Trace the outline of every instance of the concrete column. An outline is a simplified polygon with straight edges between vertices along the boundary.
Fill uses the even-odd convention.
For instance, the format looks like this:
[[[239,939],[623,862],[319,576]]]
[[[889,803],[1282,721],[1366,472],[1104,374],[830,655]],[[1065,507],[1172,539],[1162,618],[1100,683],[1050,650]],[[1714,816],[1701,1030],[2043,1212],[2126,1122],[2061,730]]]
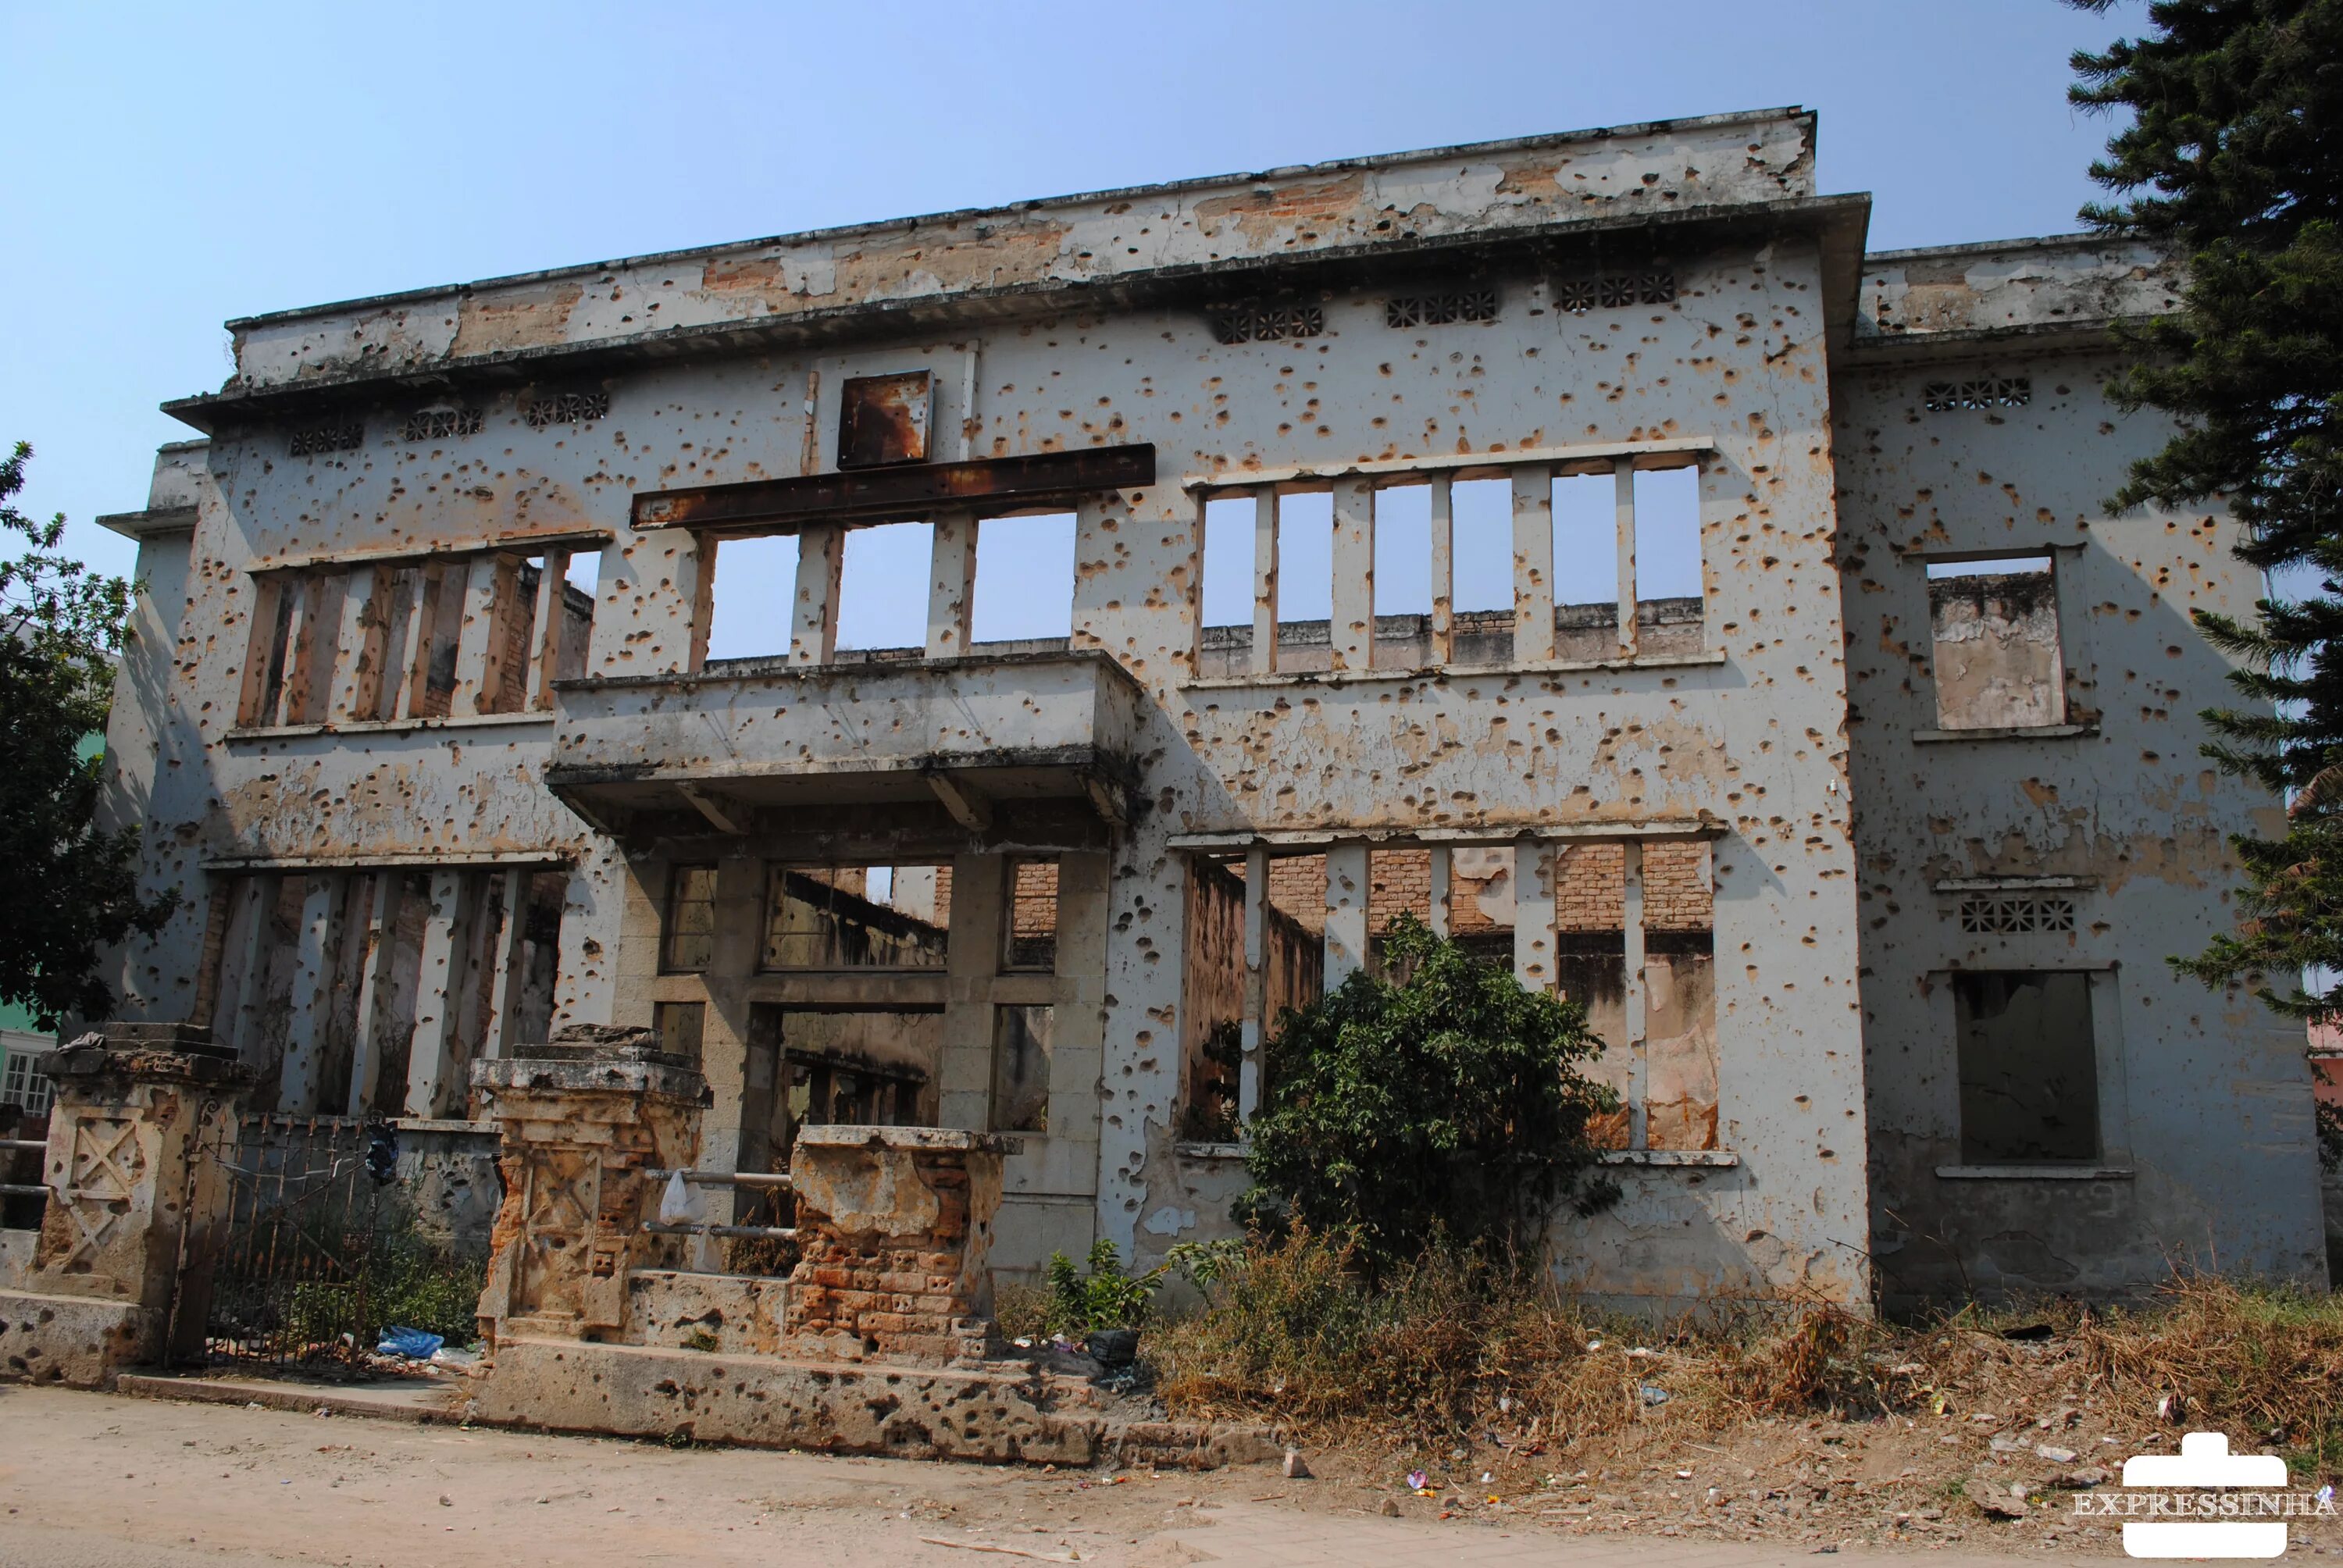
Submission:
[[[501,628],[505,608],[518,586],[518,558],[492,551],[468,559],[463,620],[458,638],[455,689],[450,700],[450,715],[466,715],[487,711],[500,686],[506,654]]]
[[[682,528],[634,529],[622,526],[617,530],[615,543],[601,551],[602,591],[594,620],[587,671],[600,676],[678,674],[698,670],[704,660],[709,611],[712,608],[715,541]]]
[[[1245,975],[1241,1025],[1241,1057],[1239,1086],[1239,1121],[1249,1123],[1259,1109],[1262,1085],[1262,1049],[1264,1039],[1266,915],[1268,905],[1269,857],[1265,848],[1254,847],[1247,851],[1245,877],[1244,943]]]
[[[106,1386],[123,1369],[199,1351],[208,1304],[208,1258],[227,1193],[220,1154],[230,1142],[251,1074],[206,1029],[188,1024],[110,1024],[53,1054],[46,1070],[56,1086],[43,1169],[50,1203],[30,1268],[17,1288],[0,1289],[0,1362],[75,1386]]]
[[[431,628],[437,598],[440,567],[427,563],[417,569],[413,592],[401,624],[389,628],[389,648],[396,660],[386,668],[385,679],[394,683],[391,717],[402,720],[413,718],[421,699],[427,678],[423,661],[431,638]]]
[[[1555,984],[1556,915],[1554,877],[1554,853],[1551,846],[1535,839],[1524,839],[1515,842],[1513,879],[1515,898],[1514,957],[1516,977],[1526,989],[1550,991]]]
[[[509,865],[503,869],[500,895],[487,912],[499,921],[488,980],[489,1008],[479,1051],[484,1058],[505,1056],[512,1039],[513,1012],[524,975],[520,972],[529,877],[528,868]]]
[[[1111,857],[1102,852],[1068,852],[1059,859],[1057,949],[1052,992],[1052,1043],[1046,1145],[1041,1191],[1090,1196],[1097,1182],[1106,1000],[1105,975],[1111,889]]]
[[[925,655],[930,658],[948,658],[964,656],[969,647],[979,525],[975,518],[964,512],[938,513],[931,523],[932,547]]]
[[[1617,642],[1623,657],[1633,657],[1637,644],[1636,606],[1639,596],[1636,576],[1636,530],[1634,459],[1621,457],[1614,465],[1614,505],[1617,536]]]
[[[229,1044],[249,1064],[257,1054],[266,1008],[276,906],[280,893],[280,878],[277,873],[262,872],[244,878],[249,919],[237,939],[237,980]]]
[[[380,689],[387,643],[386,606],[392,568],[384,565],[352,569],[341,602],[327,714],[327,721],[337,724],[370,719]]]
[[[1428,662],[1435,666],[1447,664],[1453,658],[1453,485],[1449,476],[1438,473],[1430,481],[1430,517],[1431,598]]]
[[[430,911],[426,919],[417,980],[405,1111],[407,1116],[437,1120],[448,1114],[458,1091],[457,1058],[460,1049],[460,996],[457,992],[463,975],[466,873],[455,869],[432,873]]]
[[[1429,849],[1429,909],[1427,925],[1434,936],[1445,938],[1450,934],[1452,919],[1453,851],[1447,845],[1434,845]]]
[[[1250,669],[1255,674],[1271,673],[1276,667],[1276,641],[1279,604],[1278,497],[1274,489],[1265,487],[1255,492],[1254,613]]]
[[[1624,859],[1623,919],[1624,955],[1624,1027],[1631,1066],[1629,1095],[1630,1148],[1647,1147],[1648,1051],[1646,1048],[1648,1000],[1642,842],[1631,839],[1623,844]]]
[[[1369,846],[1360,843],[1330,846],[1325,856],[1326,917],[1323,939],[1325,987],[1331,991],[1352,974],[1368,966]]]
[[[310,636],[317,606],[317,579],[308,573],[287,576],[284,592],[290,596],[291,612],[287,623],[275,705],[261,721],[268,725],[289,725],[298,721],[306,702],[310,661],[305,655],[304,645]]]
[[[645,1231],[642,1221],[655,1214],[656,1183],[646,1171],[692,1168],[698,1162],[704,1081],[699,1071],[658,1051],[653,1030],[604,1026],[567,1026],[547,1042],[518,1042],[518,1055],[475,1063],[468,1077],[488,1116],[499,1123],[505,1189],[479,1315],[499,1351],[510,1341],[576,1341],[591,1330],[607,1335],[626,1326],[627,1277],[632,1269],[680,1266],[686,1239]]]
[[[531,618],[525,706],[538,710],[553,707],[551,683],[558,676],[566,623],[564,595],[569,551],[550,550],[545,555]]]
[[[1371,482],[1361,477],[1336,481],[1332,492],[1331,637],[1332,668],[1363,670],[1373,666],[1374,602],[1375,497]]]
[[[353,1062],[347,1114],[356,1118],[377,1110],[377,1081],[382,1053],[380,1012],[395,981],[391,970],[396,952],[395,924],[403,874],[391,869],[375,871],[366,927],[353,1038]]]
[[[334,919],[346,893],[346,878],[337,874],[309,876],[297,935],[296,963],[277,1110],[290,1115],[304,1116],[317,1114],[324,1070],[325,1028],[332,1010],[336,950]]]
[[[968,854],[954,857],[950,930],[947,959],[947,992],[941,1059],[938,1070],[940,1126],[982,1131],[990,1126],[995,1033],[990,993],[1001,951],[1005,859],[999,854]]]
[[[799,665],[825,665],[834,661],[841,587],[845,529],[836,525],[816,525],[801,529],[792,621],[791,661]]]
[[[1555,641],[1553,563],[1552,474],[1545,467],[1529,466],[1512,469],[1514,593],[1514,660],[1521,661],[1546,660],[1554,658]]]

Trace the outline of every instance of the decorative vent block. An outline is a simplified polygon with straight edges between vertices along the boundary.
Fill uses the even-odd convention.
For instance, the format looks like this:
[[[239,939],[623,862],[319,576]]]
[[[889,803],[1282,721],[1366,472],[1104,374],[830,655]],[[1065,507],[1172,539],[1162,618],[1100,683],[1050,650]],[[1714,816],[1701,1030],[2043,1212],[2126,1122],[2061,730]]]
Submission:
[[[1557,308],[1572,314],[1584,314],[1596,309],[1673,302],[1676,297],[1677,284],[1672,269],[1656,267],[1632,273],[1624,272],[1564,280],[1554,286]]]
[[[556,425],[588,423],[606,417],[609,410],[610,397],[607,391],[568,392],[542,397],[525,403],[522,410],[527,422],[532,428],[542,428]]]
[[[1924,389],[1924,404],[1929,412],[1984,409],[2006,407],[2024,407],[2031,402],[2030,378],[2019,377],[1984,377],[1964,381],[1929,383]]]
[[[1966,934],[2024,934],[2040,932],[2072,932],[2076,928],[2076,905],[2071,898],[2058,895],[2018,892],[1966,895],[1959,901],[1960,930]]]
[[[484,414],[476,408],[419,410],[408,416],[403,427],[402,439],[408,442],[444,439],[477,434],[483,428]]]
[[[1239,344],[1252,341],[1273,341],[1313,337],[1322,335],[1325,328],[1324,310],[1319,305],[1252,301],[1216,308],[1209,313],[1217,340],[1223,344]]]
[[[290,435],[289,447],[290,456],[298,457],[356,450],[363,444],[364,429],[361,421],[344,424],[328,424],[296,429]]]
[[[1477,288],[1414,297],[1393,297],[1386,301],[1386,325],[1393,328],[1495,320],[1498,310],[1498,297],[1494,288]]]

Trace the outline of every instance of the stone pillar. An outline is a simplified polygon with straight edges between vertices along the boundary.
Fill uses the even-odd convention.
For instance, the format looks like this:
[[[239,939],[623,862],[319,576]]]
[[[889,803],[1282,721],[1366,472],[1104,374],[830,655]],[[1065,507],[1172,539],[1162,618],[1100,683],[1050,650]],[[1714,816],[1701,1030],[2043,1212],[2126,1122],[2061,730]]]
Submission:
[[[980,1364],[993,1353],[995,1330],[987,1258],[1001,1193],[1002,1158],[1015,1141],[962,1130],[813,1124],[800,1129],[791,1162],[800,1260],[791,1274],[783,1339],[783,1353],[809,1359],[890,1362],[930,1366]]]
[[[205,1027],[187,1024],[111,1024],[53,1053],[46,1070],[56,1085],[43,1177],[51,1192],[40,1235],[19,1290],[0,1290],[0,1376],[103,1387],[124,1367],[161,1362],[167,1354],[199,1352],[208,1304],[205,1262],[225,1210],[227,1182],[222,1163],[251,1074]]]
[[[659,1051],[651,1029],[571,1024],[555,1030],[550,1043],[517,1045],[511,1057],[475,1062],[470,1083],[483,1093],[484,1114],[499,1123],[503,1200],[497,1217],[488,1281],[478,1309],[482,1330],[493,1344],[512,1334],[575,1339],[617,1338],[623,1326],[629,1270],[680,1267],[682,1239],[646,1232],[642,1221],[655,1217],[659,1187],[643,1172],[691,1167],[698,1155],[707,1083],[686,1058]]]

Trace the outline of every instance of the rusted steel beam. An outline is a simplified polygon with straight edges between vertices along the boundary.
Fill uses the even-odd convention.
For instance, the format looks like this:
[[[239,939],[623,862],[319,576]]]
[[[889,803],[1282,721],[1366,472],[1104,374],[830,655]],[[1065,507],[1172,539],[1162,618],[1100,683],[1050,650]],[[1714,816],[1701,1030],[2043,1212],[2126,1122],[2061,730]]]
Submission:
[[[682,528],[718,532],[745,532],[815,519],[876,522],[918,517],[941,504],[1008,503],[1021,506],[1072,499],[1100,491],[1151,486],[1157,477],[1153,445],[1137,444],[954,463],[911,465],[642,494],[633,500],[633,522],[638,528]]]

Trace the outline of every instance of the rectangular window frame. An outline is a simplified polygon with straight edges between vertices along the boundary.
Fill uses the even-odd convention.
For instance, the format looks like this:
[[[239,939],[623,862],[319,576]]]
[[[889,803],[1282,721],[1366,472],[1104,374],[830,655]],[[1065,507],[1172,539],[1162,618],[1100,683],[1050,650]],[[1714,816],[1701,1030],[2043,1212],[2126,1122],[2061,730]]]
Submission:
[[[1940,1042],[1946,1070],[1935,1075],[1937,1087],[1934,1130],[1954,1158],[1934,1168],[1938,1179],[1956,1181],[2118,1181],[2134,1179],[2137,1168],[2129,1143],[2128,1075],[2121,1006],[2120,970],[2113,962],[2048,961],[1994,966],[1995,970],[2081,972],[2088,980],[2099,1122],[2098,1158],[2092,1161],[2022,1164],[1970,1164],[1961,1160],[1957,1013],[1952,977],[1971,970],[1970,966],[1932,969],[1926,976],[1930,1038]]]
[[[2078,710],[2072,696],[2072,676],[2081,659],[2083,547],[2046,541],[2038,544],[2018,543],[1993,548],[1927,550],[1907,558],[1919,570],[1921,624],[1928,628],[1928,678],[1913,684],[1918,707],[1911,734],[1915,744],[1931,744],[2080,738],[2097,734],[2097,717]],[[1930,567],[2032,558],[2046,559],[2052,581],[2052,605],[2056,622],[2055,722],[2027,726],[1944,728],[1941,721],[1934,613],[1928,588]]]
[[[705,974],[713,970],[718,936],[716,917],[719,902],[719,867],[713,861],[674,862],[669,866],[667,886],[661,902],[659,956],[660,974]],[[698,962],[679,961],[676,952],[679,938],[705,936],[708,957]],[[679,924],[679,914],[687,905],[707,909],[708,928],[705,932],[685,932]],[[706,899],[684,897],[688,877],[702,873],[707,877]]]
[[[884,963],[837,965],[798,965],[775,963],[771,958],[773,924],[782,893],[783,877],[792,872],[832,871],[853,869],[857,862],[814,862],[792,859],[770,859],[762,863],[763,886],[759,901],[759,945],[754,972],[758,978],[880,975],[942,977],[949,972],[952,924],[944,925],[945,950],[935,962],[917,964]],[[936,857],[890,862],[890,869],[952,867],[950,858]]]
[[[1196,688],[1398,676],[1430,668],[1463,673],[1722,663],[1719,619],[1710,600],[1708,563],[1704,551],[1701,652],[1654,654],[1644,648],[1635,576],[1635,474],[1692,467],[1704,495],[1717,451],[1713,440],[1696,439],[1610,444],[1364,463],[1324,469],[1301,468],[1201,477],[1188,481],[1199,553],[1203,549],[1207,506],[1249,495],[1254,501],[1254,604],[1247,668],[1240,674],[1192,677],[1184,685]],[[1615,646],[1611,658],[1559,658],[1553,594],[1553,481],[1563,475],[1612,473],[1615,482]],[[1514,635],[1511,657],[1498,663],[1461,663],[1455,656],[1453,484],[1474,479],[1506,477],[1513,487],[1515,558]],[[1373,598],[1374,498],[1381,489],[1431,486],[1431,614],[1425,618],[1424,659],[1403,667],[1377,661]],[[1281,574],[1278,511],[1284,495],[1333,490],[1335,534],[1329,668],[1296,669],[1277,650]],[[1191,584],[1192,669],[1202,668],[1204,653],[1203,569],[1200,567]]]

